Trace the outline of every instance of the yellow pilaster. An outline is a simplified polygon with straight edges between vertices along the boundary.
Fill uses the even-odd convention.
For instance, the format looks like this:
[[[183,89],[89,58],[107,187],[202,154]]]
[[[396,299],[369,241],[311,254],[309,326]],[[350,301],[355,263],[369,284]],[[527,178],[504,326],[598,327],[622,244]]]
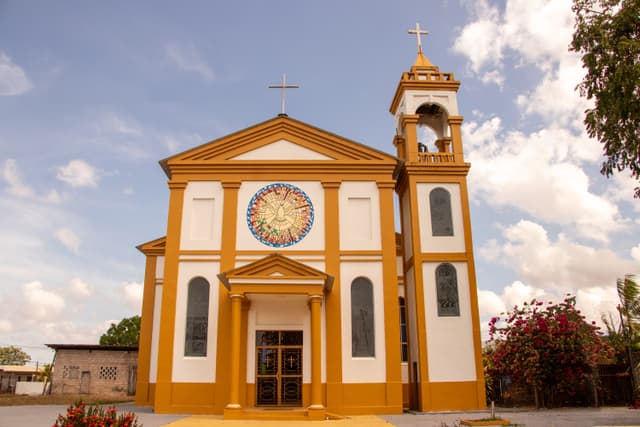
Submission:
[[[229,391],[229,401],[225,409],[240,409],[241,407],[239,399],[240,395],[239,390],[240,370],[241,348],[241,320],[243,295],[239,294],[230,294],[231,304],[231,335],[230,368]]]
[[[222,222],[221,247],[220,271],[227,271],[235,268],[236,240],[236,223],[238,192],[241,185],[241,181],[223,181],[221,184],[224,191]],[[224,286],[219,286],[219,292],[217,351],[219,355],[229,354],[231,338],[230,332],[231,314],[231,306],[228,292]],[[225,407],[225,402],[229,402],[229,388],[230,377],[229,366],[225,358],[218,358],[216,369],[216,388],[215,405],[216,411],[222,412]]]
[[[138,364],[136,391],[136,404],[141,406],[153,404],[149,391],[150,361],[150,357],[153,323],[153,309],[155,302],[155,290],[156,274],[157,256],[146,255],[145,277],[144,281],[139,343]]]
[[[325,205],[325,271],[334,277],[333,288],[331,292],[325,295],[325,306],[326,336],[332,338],[325,341],[326,349],[326,393],[327,397],[326,406],[331,410],[339,411],[343,404],[342,369],[342,341],[340,273],[340,242],[339,219],[339,195],[340,181],[323,181],[322,185],[324,189]]]
[[[322,295],[309,295],[309,301],[311,316],[311,397],[309,409],[315,410],[324,408],[322,396],[321,369],[321,309]]]
[[[408,162],[418,162],[418,148],[417,127],[417,123],[419,119],[419,115],[403,115],[401,121],[402,128],[404,129],[405,145],[404,143],[405,153],[404,160]]]
[[[172,391],[172,377],[175,317],[178,273],[179,262],[178,262],[184,198],[184,191],[188,183],[173,178],[168,184],[170,189],[168,221],[165,254],[165,262],[163,280],[163,292],[160,324],[156,390],[154,410],[160,413],[170,412]]]
[[[461,129],[461,125],[463,121],[463,116],[449,116],[448,121],[450,128],[451,135],[453,148],[453,152],[455,153],[455,161],[460,163],[464,162],[463,148],[462,144]]]
[[[400,344],[400,323],[396,259],[396,249],[393,202],[393,193],[395,186],[395,181],[377,182],[379,191],[380,217],[382,234],[381,238],[382,248],[383,274],[383,287],[385,330],[386,360],[386,392],[387,406],[396,407],[398,411],[402,411],[402,390]]]

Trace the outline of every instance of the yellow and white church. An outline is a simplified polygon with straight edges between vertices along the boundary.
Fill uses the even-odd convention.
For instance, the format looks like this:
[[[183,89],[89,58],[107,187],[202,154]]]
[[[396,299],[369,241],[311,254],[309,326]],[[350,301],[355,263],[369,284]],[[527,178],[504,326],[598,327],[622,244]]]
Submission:
[[[423,411],[484,409],[485,395],[476,284],[466,177],[471,166],[464,159],[456,94],[460,84],[451,73],[442,72],[423,55],[420,44],[417,59],[408,72],[403,72],[389,108],[397,127],[389,133],[398,155],[394,156],[282,115],[162,160],[170,192],[166,236],[138,246],[146,257],[136,403],[153,406],[157,413],[223,414],[228,419],[281,417],[323,419],[330,415],[401,413],[404,406]],[[417,141],[423,125],[436,135],[435,141]],[[396,233],[394,198],[400,206],[400,233]]]

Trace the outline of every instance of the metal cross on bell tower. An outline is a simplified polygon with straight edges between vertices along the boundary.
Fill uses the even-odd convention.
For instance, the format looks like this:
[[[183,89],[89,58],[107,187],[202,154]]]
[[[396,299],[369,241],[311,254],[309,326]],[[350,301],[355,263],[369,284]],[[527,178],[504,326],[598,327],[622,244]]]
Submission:
[[[287,85],[286,82],[286,76],[283,72],[282,79],[282,81],[280,85],[271,85],[267,87],[272,88],[277,88],[281,89],[281,111],[280,115],[285,116],[286,116],[285,109],[285,93],[286,89],[300,88],[299,87],[298,85]]]
[[[425,35],[429,34],[429,31],[425,30],[421,30],[420,27],[419,23],[416,23],[416,25],[415,29],[411,29],[407,31],[409,32],[407,33],[416,35],[418,46],[418,54],[422,54],[422,48],[421,35]]]

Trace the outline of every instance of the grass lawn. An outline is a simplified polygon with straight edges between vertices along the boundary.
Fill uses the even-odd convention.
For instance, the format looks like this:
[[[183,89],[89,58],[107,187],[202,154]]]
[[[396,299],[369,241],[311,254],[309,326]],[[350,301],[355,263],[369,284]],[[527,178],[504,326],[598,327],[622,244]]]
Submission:
[[[133,396],[130,400],[116,399],[111,399],[102,397],[83,394],[74,395],[74,394],[34,396],[22,395],[18,395],[7,393],[5,394],[0,394],[0,406],[12,406],[35,405],[70,405],[77,401],[81,400],[89,404],[107,404],[127,402],[133,400]]]

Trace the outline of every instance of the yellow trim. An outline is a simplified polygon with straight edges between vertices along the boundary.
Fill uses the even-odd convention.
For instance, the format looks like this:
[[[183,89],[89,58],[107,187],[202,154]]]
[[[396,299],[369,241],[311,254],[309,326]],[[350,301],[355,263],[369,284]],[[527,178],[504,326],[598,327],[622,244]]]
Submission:
[[[149,381],[150,377],[151,345],[153,329],[153,314],[155,302],[156,270],[157,260],[157,256],[146,255],[146,259],[142,306],[141,316],[138,361],[136,392],[136,404],[141,406],[152,405],[153,401],[150,395]]]
[[[325,302],[325,319],[326,337],[332,337],[325,342],[326,354],[326,406],[331,407],[342,406],[342,331],[341,308],[340,261],[340,232],[339,195],[340,181],[325,181],[321,183],[324,189],[325,213],[325,271],[334,277],[334,287],[331,293],[326,295]]]
[[[159,411],[165,411],[170,407],[172,400],[171,388],[173,363],[174,333],[178,270],[178,257],[180,242],[184,194],[187,182],[172,180],[168,184],[170,189],[169,208],[163,280],[163,296],[161,306],[161,312],[159,338],[156,391],[154,407]],[[171,349],[171,351],[165,351],[161,349]]]

